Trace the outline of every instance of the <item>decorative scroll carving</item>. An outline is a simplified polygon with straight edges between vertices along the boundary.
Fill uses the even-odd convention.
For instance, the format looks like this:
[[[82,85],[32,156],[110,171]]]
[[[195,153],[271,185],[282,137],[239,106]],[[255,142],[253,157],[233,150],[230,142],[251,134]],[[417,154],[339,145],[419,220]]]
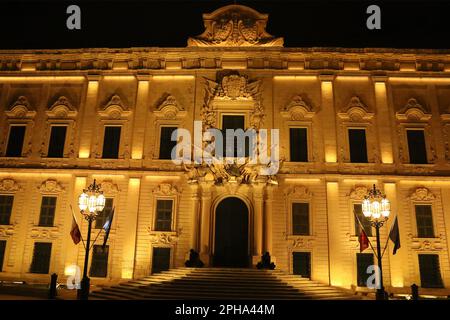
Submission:
[[[167,94],[164,98],[160,104],[159,104],[154,112],[157,117],[159,117],[169,119],[173,119],[177,117],[178,116],[185,116],[186,112],[184,108],[178,104],[178,103],[175,97],[169,94]]]
[[[153,193],[157,195],[169,196],[176,195],[180,192],[177,187],[171,184],[167,183],[163,183],[159,185],[158,186],[158,187],[153,190]]]
[[[42,183],[38,188],[42,193],[58,193],[63,191],[64,189],[60,183],[56,180],[52,179],[48,179]]]
[[[295,186],[289,189],[286,194],[290,197],[294,199],[310,200],[312,197],[312,193],[308,190],[306,186],[301,185],[299,186]]]
[[[0,181],[0,191],[5,192],[15,192],[20,190],[21,188],[15,180],[11,178],[6,178]]]
[[[47,116],[51,118],[75,118],[77,114],[77,112],[70,102],[65,96],[62,96],[58,98],[58,99],[46,112]]]
[[[300,95],[295,95],[291,100],[287,106],[283,108],[283,110],[280,114],[284,117],[289,118],[292,120],[312,119],[315,114],[315,113],[309,105],[304,101]]]
[[[15,230],[13,225],[0,225],[0,236],[2,237],[6,237],[14,235]]]
[[[410,195],[410,199],[414,201],[430,201],[435,200],[436,196],[432,193],[427,188],[423,187],[419,187],[414,190],[414,192]]]
[[[156,233],[152,231],[149,229],[150,238],[150,242],[154,244],[160,244],[171,245],[175,243],[179,240],[178,236],[174,233]]]
[[[120,191],[118,185],[114,183],[110,180],[103,180],[100,185],[103,192],[103,193],[107,195],[112,194],[118,193]]]
[[[349,197],[352,200],[363,200],[365,196],[366,196],[368,192],[368,188],[365,186],[357,186],[350,192]]]
[[[8,118],[28,118],[26,119],[32,118],[36,115],[36,111],[32,110],[30,104],[25,96],[20,96],[12,105],[9,110],[5,112]]]
[[[108,103],[104,106],[102,110],[99,111],[100,116],[104,118],[114,119],[118,119],[126,117],[130,115],[132,113],[128,109],[123,103],[119,95],[113,95]]]
[[[30,237],[32,238],[49,239],[55,239],[59,237],[60,236],[60,232],[58,227],[45,228],[41,227],[36,227],[31,229],[30,233]]]
[[[292,241],[291,247],[294,248],[308,249],[313,248],[314,243],[314,239],[310,237],[296,237],[290,241]]]
[[[405,106],[395,114],[398,120],[409,121],[429,121],[431,118],[431,114],[414,98],[410,98]]]
[[[262,14],[249,7],[238,5],[229,5],[218,9],[211,13],[203,15],[205,30],[201,35],[194,37],[188,38],[188,46],[260,46],[283,47],[283,38],[276,38],[265,31],[268,18],[268,14]]]
[[[445,236],[441,235],[440,235],[436,238],[418,238],[410,234],[408,235],[411,241],[411,247],[413,250],[422,251],[439,251],[443,249],[443,243],[445,243]]]
[[[363,104],[358,96],[353,96],[347,106],[344,110],[343,112],[338,113],[338,116],[342,119],[358,122],[356,121],[366,121],[370,120],[374,117],[374,113],[372,113],[368,112],[368,108]]]

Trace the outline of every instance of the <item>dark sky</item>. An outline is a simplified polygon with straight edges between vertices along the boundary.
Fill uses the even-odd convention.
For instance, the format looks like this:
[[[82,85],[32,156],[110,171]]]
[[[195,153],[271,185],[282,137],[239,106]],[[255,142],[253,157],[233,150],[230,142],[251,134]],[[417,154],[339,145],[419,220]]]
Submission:
[[[98,47],[184,47],[189,36],[200,34],[203,30],[202,13],[211,12],[221,6],[234,3],[234,1],[201,0],[131,1],[74,1],[68,2],[55,1],[49,2],[33,1],[26,3],[16,1],[12,3],[0,2],[0,48],[5,49],[81,48]],[[349,1],[261,0],[259,1],[237,1],[237,3],[250,6],[261,12],[269,14],[269,23],[267,29],[271,34],[285,37],[285,47],[309,47],[313,46],[423,48],[450,48],[450,1],[443,2],[429,1]],[[78,4],[82,10],[82,31],[66,30],[66,7],[70,4]],[[369,4],[378,4],[382,10],[382,30],[371,31],[366,28],[366,9]]]

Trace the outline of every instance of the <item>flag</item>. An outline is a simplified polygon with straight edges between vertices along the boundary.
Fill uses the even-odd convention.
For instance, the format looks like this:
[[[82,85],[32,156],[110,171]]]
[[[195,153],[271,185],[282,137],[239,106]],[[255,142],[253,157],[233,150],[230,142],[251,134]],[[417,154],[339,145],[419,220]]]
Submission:
[[[104,241],[102,247],[104,249],[106,245],[108,239],[112,224],[115,208],[116,207],[114,207],[111,212],[109,216],[103,226],[104,231],[105,229],[105,234]]]
[[[369,240],[365,231],[360,226],[359,229],[360,232],[359,233],[358,239],[360,246],[360,252],[362,252],[369,247]]]
[[[77,222],[74,214],[73,213],[73,209],[72,211],[72,224],[70,232],[70,235],[75,245],[77,245],[81,240],[81,233]],[[72,205],[71,208],[72,209]]]
[[[396,215],[394,222],[391,227],[391,229],[389,235],[389,239],[394,243],[393,254],[394,255],[396,254],[397,250],[401,247],[400,244],[400,235],[399,231],[398,222],[397,216]]]

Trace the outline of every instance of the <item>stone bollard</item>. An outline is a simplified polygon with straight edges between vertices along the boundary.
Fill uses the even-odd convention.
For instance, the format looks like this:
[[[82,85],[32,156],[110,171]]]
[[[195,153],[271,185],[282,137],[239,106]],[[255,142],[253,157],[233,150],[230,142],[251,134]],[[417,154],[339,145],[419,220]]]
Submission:
[[[53,273],[51,276],[51,280],[49,290],[49,299],[55,299],[55,298],[57,295],[56,287],[57,285],[57,277],[58,277],[56,273]]]
[[[419,288],[416,284],[412,284],[414,285],[411,285],[411,290],[412,300],[418,300],[419,298]]]

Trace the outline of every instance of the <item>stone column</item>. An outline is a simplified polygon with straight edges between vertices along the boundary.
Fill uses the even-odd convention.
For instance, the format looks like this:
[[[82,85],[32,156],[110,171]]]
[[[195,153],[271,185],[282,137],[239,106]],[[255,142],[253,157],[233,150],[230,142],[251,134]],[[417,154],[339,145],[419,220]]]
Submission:
[[[200,227],[199,212],[199,208],[200,198],[198,194],[198,190],[199,188],[197,184],[193,184],[191,185],[192,195],[192,231],[190,244],[190,248],[194,249],[196,251],[200,250],[199,249],[199,233]]]
[[[126,217],[122,220],[124,225],[121,225],[122,245],[122,253],[121,278],[126,279],[132,279],[134,274],[134,269],[136,245],[137,224],[139,208],[140,185],[141,179],[139,178],[130,178],[129,180],[127,196],[127,205],[125,213]]]
[[[96,121],[97,117],[96,115],[97,105],[98,91],[100,76],[96,75],[88,75],[88,84],[85,103],[84,102],[84,107],[83,116],[81,120],[82,125],[81,130],[79,148],[79,158],[84,159],[89,158],[91,153],[92,137],[95,133],[94,131],[96,128]]]
[[[441,188],[441,193],[442,191],[441,197],[442,201],[443,215],[445,223],[445,238],[447,250],[447,255],[442,255],[445,256],[450,257],[450,187],[446,181],[446,185]],[[442,274],[444,284],[448,285],[450,282],[450,276],[448,272]],[[447,269],[450,267],[443,264],[450,262],[448,260],[443,259],[441,260],[442,266],[441,264],[441,269]],[[406,247],[406,241],[403,240],[402,247]]]
[[[391,120],[388,105],[387,93],[386,86],[387,77],[373,77],[375,93],[375,103],[376,123],[378,131],[378,138],[380,147],[381,161],[382,164],[393,164],[393,148],[392,143]]]
[[[325,124],[327,124],[323,126],[323,139],[324,144],[325,160],[326,164],[336,164],[337,160],[337,153],[336,130],[336,114],[334,106],[333,82],[334,76],[327,75],[320,76],[321,84],[321,117],[320,121]]]
[[[263,225],[264,221],[263,217],[264,201],[264,190],[262,185],[255,185],[253,191],[254,210],[253,221],[253,248],[252,252],[253,258],[253,262],[254,266],[260,260],[262,253],[263,247]]]
[[[134,115],[134,126],[132,142],[132,147],[131,158],[133,162],[137,162],[134,160],[141,160],[143,157],[143,149],[145,136],[145,132],[146,116],[148,111],[148,107],[149,83],[149,75],[138,75],[138,84],[136,104]]]
[[[211,186],[207,184],[203,184],[201,187],[201,221],[200,244],[200,256],[205,265],[210,265],[210,260],[212,251],[210,246],[211,224]]]
[[[264,213],[264,251],[268,251],[271,255],[273,250],[272,239],[272,233],[273,225],[272,227],[273,205],[273,189],[272,187],[268,187],[267,189],[266,187],[266,196],[264,204],[265,204]]]

